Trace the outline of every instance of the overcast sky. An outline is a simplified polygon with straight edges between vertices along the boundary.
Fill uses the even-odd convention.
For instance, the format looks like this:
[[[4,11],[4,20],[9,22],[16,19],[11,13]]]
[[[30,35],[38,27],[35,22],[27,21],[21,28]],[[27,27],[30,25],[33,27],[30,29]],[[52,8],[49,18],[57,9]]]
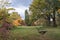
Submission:
[[[25,17],[24,13],[27,8],[28,10],[30,3],[31,5],[32,0],[11,0],[11,7],[15,8],[17,12],[21,15],[22,19],[24,19],[24,15]]]

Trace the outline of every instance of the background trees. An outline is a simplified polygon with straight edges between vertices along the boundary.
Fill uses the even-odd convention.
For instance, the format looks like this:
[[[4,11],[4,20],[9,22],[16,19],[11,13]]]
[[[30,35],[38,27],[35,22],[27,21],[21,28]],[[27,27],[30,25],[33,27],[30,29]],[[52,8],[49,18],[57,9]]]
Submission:
[[[23,21],[22,20],[20,16],[17,12],[12,12],[10,15],[9,12],[11,10],[16,10],[13,8],[8,8],[8,5],[9,7],[11,3],[9,3],[9,0],[1,0],[0,3],[1,3],[0,6],[1,4],[0,9],[0,23],[2,26],[0,27],[10,27],[11,26],[12,28],[13,24],[12,22],[19,19],[19,21]],[[17,21],[17,23],[21,24],[20,23],[20,22]],[[17,26],[18,26],[18,25],[17,24]]]
[[[42,23],[46,25],[51,26],[51,25],[55,27],[57,26],[57,19],[59,20],[59,14],[58,14],[58,9],[60,9],[60,1],[59,0],[33,0],[33,2],[31,3],[31,5],[30,5],[29,10],[25,10],[25,23],[26,23],[26,25],[30,26],[30,25],[36,25],[37,24],[37,25],[40,25]],[[12,12],[11,14],[9,14],[9,10],[15,10],[14,8],[9,8],[7,9],[6,7],[10,5],[9,1],[8,0],[6,0],[6,2],[3,1],[1,1],[1,3],[3,2],[3,5],[1,4],[0,13],[1,15],[0,15],[0,19],[2,21],[2,20],[5,21],[3,23],[7,22],[12,23],[13,19],[14,21],[21,18],[20,15],[17,12]],[[41,22],[40,20],[44,20],[44,22]],[[10,20],[8,21],[8,20]],[[35,24],[35,23],[37,23]],[[21,20],[20,20],[21,21]],[[39,21],[40,21],[40,22]],[[1,23],[2,23],[2,22]]]
[[[57,26],[56,21],[56,15],[57,11],[60,7],[59,3],[60,5],[60,1],[58,0],[33,0],[32,4],[30,6],[30,10],[32,13],[31,17],[32,15],[31,19],[32,18],[33,21],[39,20],[37,19],[41,18],[41,14],[43,17],[44,18],[47,20],[48,20],[48,24],[50,25],[51,24],[51,20],[52,18],[53,26],[56,27]],[[43,13],[44,15],[42,15]]]
[[[12,12],[9,17],[10,17],[11,23],[15,26],[21,26],[22,24],[20,23],[24,20],[22,20],[20,14],[19,16],[18,12]]]
[[[29,23],[29,14],[27,10],[25,10],[25,22],[27,26],[31,25]]]

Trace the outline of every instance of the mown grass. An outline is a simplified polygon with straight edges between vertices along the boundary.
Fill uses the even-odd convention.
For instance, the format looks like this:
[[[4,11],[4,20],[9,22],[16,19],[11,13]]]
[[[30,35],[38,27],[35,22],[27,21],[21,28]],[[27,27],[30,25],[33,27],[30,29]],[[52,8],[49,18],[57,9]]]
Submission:
[[[34,27],[36,26],[21,26],[19,27],[18,27],[12,30],[10,30],[9,35],[7,40],[60,40],[60,28],[43,28],[45,27],[41,28],[38,26]],[[39,28],[41,30],[47,30],[47,33],[43,35],[42,35],[38,32],[37,28]]]

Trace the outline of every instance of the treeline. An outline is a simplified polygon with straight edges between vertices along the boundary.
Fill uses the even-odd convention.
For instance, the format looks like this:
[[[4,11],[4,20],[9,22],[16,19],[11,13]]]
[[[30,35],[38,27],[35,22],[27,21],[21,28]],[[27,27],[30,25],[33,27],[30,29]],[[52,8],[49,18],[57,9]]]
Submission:
[[[6,2],[5,3],[2,1],[4,3],[3,5],[2,4],[0,9],[0,25],[1,27],[5,27],[5,24],[6,26],[9,26],[10,25],[10,26],[25,26],[26,25],[26,26],[41,26],[42,25],[42,26],[53,26],[54,27],[60,26],[60,0],[33,0],[33,2],[30,4],[29,10],[25,10],[25,20],[22,20],[19,14],[18,14],[18,12],[12,12],[12,13],[9,13],[10,10],[16,10],[14,8],[6,8],[6,5],[10,5],[10,3]],[[6,4],[5,3],[6,3]],[[7,25],[6,24],[7,24]]]
[[[25,10],[25,21],[28,26],[41,26],[39,25],[47,26],[51,26],[55,27],[60,26],[60,0],[33,0],[33,1],[30,6],[29,9],[30,10]]]

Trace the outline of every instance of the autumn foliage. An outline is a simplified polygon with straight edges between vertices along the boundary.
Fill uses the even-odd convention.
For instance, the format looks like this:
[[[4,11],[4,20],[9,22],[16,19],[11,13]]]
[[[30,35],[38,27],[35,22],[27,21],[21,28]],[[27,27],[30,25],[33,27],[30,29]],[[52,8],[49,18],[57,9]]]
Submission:
[[[23,19],[15,19],[17,20],[13,20],[12,24],[16,26],[23,25],[21,24],[22,20]]]

